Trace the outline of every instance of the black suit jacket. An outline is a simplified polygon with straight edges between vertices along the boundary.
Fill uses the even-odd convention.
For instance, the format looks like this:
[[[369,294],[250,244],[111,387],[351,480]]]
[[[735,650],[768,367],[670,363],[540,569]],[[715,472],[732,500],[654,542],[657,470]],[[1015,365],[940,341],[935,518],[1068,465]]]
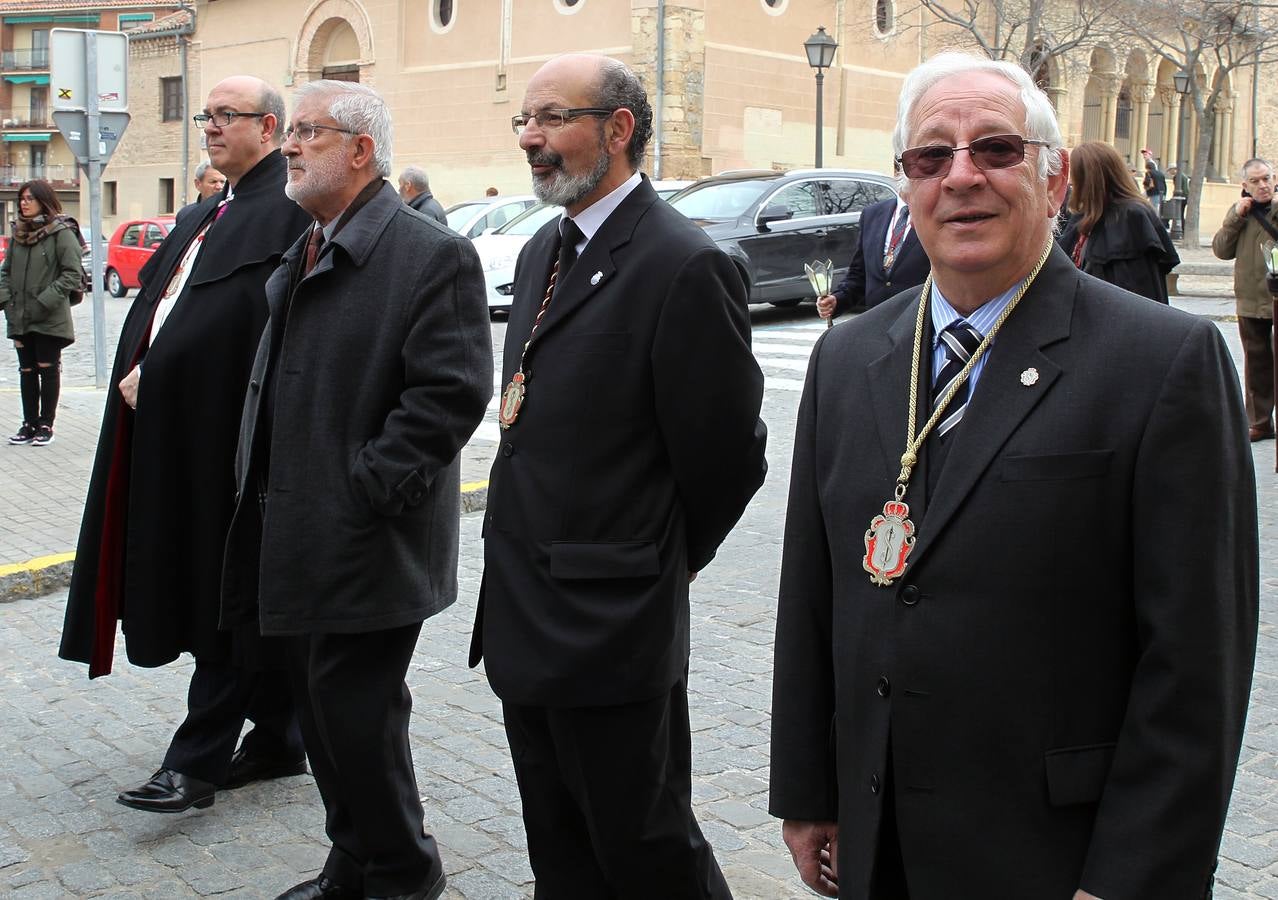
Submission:
[[[891,271],[883,268],[884,246],[896,211],[896,199],[889,199],[867,206],[862,213],[859,236],[845,277],[832,292],[837,300],[836,315],[854,308],[870,308],[905,290],[923,284],[930,270],[930,263],[913,229],[909,230],[898,249]]]
[[[901,296],[822,337],[814,351],[798,421],[780,589],[772,722],[771,812],[782,818],[839,821],[839,897],[867,898],[890,746],[897,821],[912,899],[1069,897],[1079,887],[1107,900],[1203,897],[1211,878],[1241,743],[1256,637],[1258,605],[1257,534],[1254,476],[1236,370],[1214,324],[1126,293],[1078,271],[1056,248],[1044,270],[1000,332],[929,497],[927,449],[906,495],[918,536],[906,572],[892,587],[875,587],[862,567],[865,530],[891,496],[904,445],[916,297]]]
[[[765,429],[758,417],[764,380],[751,350],[745,288],[730,261],[696,226],[659,199],[645,178],[607,219],[560,285],[527,353],[528,393],[517,422],[504,432],[491,476],[485,520],[485,572],[472,649],[472,665],[483,655],[494,692],[509,702],[557,706],[620,704],[665,693],[686,670],[689,648],[688,572],[705,568],[765,477]],[[501,383],[511,380],[548,282],[559,222],[555,219],[535,235],[519,256]]]

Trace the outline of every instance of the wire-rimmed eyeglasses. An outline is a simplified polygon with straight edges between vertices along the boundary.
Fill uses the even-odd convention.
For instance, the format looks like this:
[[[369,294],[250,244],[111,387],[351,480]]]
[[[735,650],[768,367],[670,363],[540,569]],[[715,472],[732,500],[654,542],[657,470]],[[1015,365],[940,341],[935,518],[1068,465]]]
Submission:
[[[967,150],[976,166],[983,170],[1008,168],[1024,161],[1026,145],[1050,146],[1047,141],[1023,138],[1015,133],[985,137],[970,141],[968,146],[954,147],[943,145],[931,145],[905,150],[897,160],[906,176],[913,179],[927,179],[945,176],[950,171],[955,154],[962,150]]]
[[[316,123],[301,122],[290,125],[284,132],[284,138],[305,142],[313,141],[320,130],[325,130],[354,135],[360,133],[352,130],[336,126],[332,126]]]
[[[617,110],[613,108],[584,108],[555,108],[542,110],[533,114],[523,113],[513,116],[511,120],[514,133],[519,136],[535,120],[539,128],[544,131],[560,130],[566,124],[574,119],[587,116],[600,117],[610,116]]]

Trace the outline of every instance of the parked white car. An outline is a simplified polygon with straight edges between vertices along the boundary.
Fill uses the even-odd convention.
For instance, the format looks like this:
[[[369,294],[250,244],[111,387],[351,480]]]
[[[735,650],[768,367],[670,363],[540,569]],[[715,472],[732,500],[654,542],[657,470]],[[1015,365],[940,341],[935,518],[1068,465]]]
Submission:
[[[527,210],[495,231],[473,237],[472,242],[480,258],[486,283],[489,311],[507,310],[512,303],[514,270],[520,250],[543,225],[562,214],[562,206],[540,204]]]
[[[535,196],[529,195],[496,197],[464,202],[448,208],[445,213],[448,227],[468,238],[474,238],[488,231],[493,231],[510,221],[529,208],[539,203]]]

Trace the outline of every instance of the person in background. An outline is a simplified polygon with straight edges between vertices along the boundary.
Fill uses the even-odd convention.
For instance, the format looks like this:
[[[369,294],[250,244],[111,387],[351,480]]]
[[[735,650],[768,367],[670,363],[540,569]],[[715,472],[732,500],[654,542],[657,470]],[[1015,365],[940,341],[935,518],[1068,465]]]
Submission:
[[[202,202],[211,197],[221,194],[227,181],[226,176],[213,166],[211,162],[205,161],[199,164],[195,170],[193,182],[197,195],[196,199],[182,207],[175,216],[175,221],[180,222]]]
[[[1242,165],[1242,197],[1227,210],[1221,226],[1213,238],[1212,249],[1217,259],[1234,260],[1234,289],[1237,319],[1244,355],[1244,379],[1250,438],[1253,442],[1274,438],[1275,364],[1273,333],[1273,301],[1266,285],[1266,269],[1262,248],[1267,242],[1278,241],[1278,204],[1274,203],[1274,173],[1272,165],[1265,159],[1253,158]]]
[[[929,270],[928,258],[909,223],[909,210],[904,201],[897,197],[872,204],[863,210],[858,238],[844,279],[829,294],[818,299],[817,308],[821,318],[830,318],[850,309],[869,309],[904,290],[920,286],[926,278]]]
[[[499,190],[495,187],[491,186],[486,189],[485,194],[486,197],[495,197],[499,195]]]
[[[197,166],[194,175],[194,185],[201,201],[221,192],[227,180],[225,176],[208,161],[204,161]]]
[[[0,305],[7,318],[7,335],[14,342],[19,364],[19,383],[23,417],[22,425],[8,440],[11,445],[47,446],[55,440],[53,428],[60,391],[61,351],[75,341],[68,295],[82,286],[82,247],[80,233],[74,220],[64,215],[55,191],[46,180],[32,180],[19,187],[19,216],[11,227],[12,237],[7,255],[0,267]]]
[[[1169,235],[1157,213],[1131,183],[1127,175],[1125,162],[1112,146],[1103,142],[1093,141],[1080,144],[1070,154],[1070,181],[1069,204],[1072,215],[1058,241],[1078,267],[1089,274],[1122,288],[1163,303],[1168,303],[1166,276],[1180,261]]]
[[[443,225],[447,225],[444,209],[431,193],[427,173],[419,166],[407,166],[399,177],[398,188],[401,199],[411,208],[433,219]]]
[[[1150,150],[1146,149],[1141,152],[1144,159],[1144,167],[1143,188],[1148,201],[1157,214],[1161,216],[1162,204],[1166,196],[1166,175],[1158,166]]]

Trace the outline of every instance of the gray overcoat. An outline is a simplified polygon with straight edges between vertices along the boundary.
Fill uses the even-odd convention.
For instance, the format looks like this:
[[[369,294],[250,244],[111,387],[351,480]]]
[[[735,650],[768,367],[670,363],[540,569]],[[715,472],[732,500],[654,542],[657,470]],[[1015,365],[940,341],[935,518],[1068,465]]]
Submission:
[[[432,616],[455,601],[461,472],[457,455],[481,421],[493,389],[491,338],[480,262],[469,241],[403,205],[394,189],[386,183],[326,244],[312,273],[300,279],[307,233],[292,246],[266,285],[270,317],[258,349],[244,406],[236,465],[237,501],[223,569],[223,628],[251,621],[256,607],[262,634],[351,633],[397,628]],[[274,401],[269,433],[259,430],[268,369]],[[267,492],[264,518],[257,511],[261,487]]]

